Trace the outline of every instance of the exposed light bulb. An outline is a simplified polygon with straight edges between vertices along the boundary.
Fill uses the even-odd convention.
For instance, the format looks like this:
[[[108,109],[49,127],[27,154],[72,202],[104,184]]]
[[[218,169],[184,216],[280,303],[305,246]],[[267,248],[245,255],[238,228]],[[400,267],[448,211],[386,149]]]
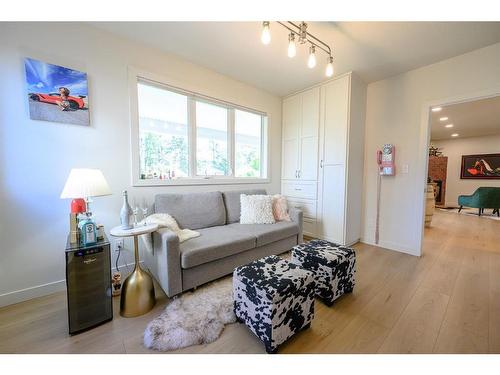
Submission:
[[[315,49],[314,45],[312,45],[309,50],[308,67],[312,69],[313,68],[316,66],[316,62]]]
[[[327,61],[328,61],[326,68],[326,76],[329,77],[333,76],[334,71],[333,62],[333,57],[331,56],[330,55]]]
[[[289,38],[288,53],[288,57],[293,58],[295,55],[296,57],[296,48],[295,39],[295,35],[294,33],[290,33]]]
[[[261,40],[263,44],[267,45],[269,44],[271,40],[270,27],[270,22],[268,21],[264,21],[263,23],[263,27],[261,36]]]

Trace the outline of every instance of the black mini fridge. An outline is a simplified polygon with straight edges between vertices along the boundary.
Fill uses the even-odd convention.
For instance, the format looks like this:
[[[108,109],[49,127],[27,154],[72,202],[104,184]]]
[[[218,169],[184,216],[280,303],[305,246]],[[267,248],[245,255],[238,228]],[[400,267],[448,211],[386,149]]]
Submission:
[[[85,246],[70,243],[68,236],[65,254],[66,254],[66,277],[68,310],[69,332],[72,335],[106,322],[112,320],[113,316],[112,297],[111,274],[110,244],[106,237],[101,241],[93,245]]]

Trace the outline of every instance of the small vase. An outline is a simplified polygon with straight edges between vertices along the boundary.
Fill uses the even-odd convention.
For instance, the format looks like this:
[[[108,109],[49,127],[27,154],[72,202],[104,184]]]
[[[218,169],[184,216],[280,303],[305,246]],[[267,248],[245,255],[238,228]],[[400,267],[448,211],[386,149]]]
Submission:
[[[126,189],[123,193],[123,204],[120,213],[121,228],[127,230],[127,229],[131,229],[134,227],[131,223],[131,216],[133,212],[128,202],[128,195]]]

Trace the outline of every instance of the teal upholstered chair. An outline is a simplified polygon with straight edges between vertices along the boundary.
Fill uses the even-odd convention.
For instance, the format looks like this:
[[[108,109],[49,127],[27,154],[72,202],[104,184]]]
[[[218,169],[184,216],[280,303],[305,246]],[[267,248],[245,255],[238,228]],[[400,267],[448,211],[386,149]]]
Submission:
[[[480,187],[471,195],[460,195],[458,198],[458,203],[460,206],[459,212],[465,206],[467,207],[478,208],[479,217],[483,213],[485,208],[489,208],[495,210],[492,212],[500,216],[500,187]]]

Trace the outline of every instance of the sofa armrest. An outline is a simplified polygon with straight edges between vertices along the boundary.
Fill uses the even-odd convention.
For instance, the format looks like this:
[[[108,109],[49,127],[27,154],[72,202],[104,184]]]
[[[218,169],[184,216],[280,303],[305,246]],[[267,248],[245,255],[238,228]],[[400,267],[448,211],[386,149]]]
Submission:
[[[296,222],[299,226],[298,241],[299,244],[303,242],[303,211],[294,207],[289,207],[289,215],[292,222]]]
[[[178,236],[172,231],[165,228],[163,228],[153,233],[154,259],[155,266],[151,270],[157,274],[155,276],[166,294],[171,297],[182,292],[182,276],[180,250],[180,245]]]
[[[458,203],[460,206],[475,207],[478,205],[474,203],[475,198],[474,195],[460,195],[458,198]]]

